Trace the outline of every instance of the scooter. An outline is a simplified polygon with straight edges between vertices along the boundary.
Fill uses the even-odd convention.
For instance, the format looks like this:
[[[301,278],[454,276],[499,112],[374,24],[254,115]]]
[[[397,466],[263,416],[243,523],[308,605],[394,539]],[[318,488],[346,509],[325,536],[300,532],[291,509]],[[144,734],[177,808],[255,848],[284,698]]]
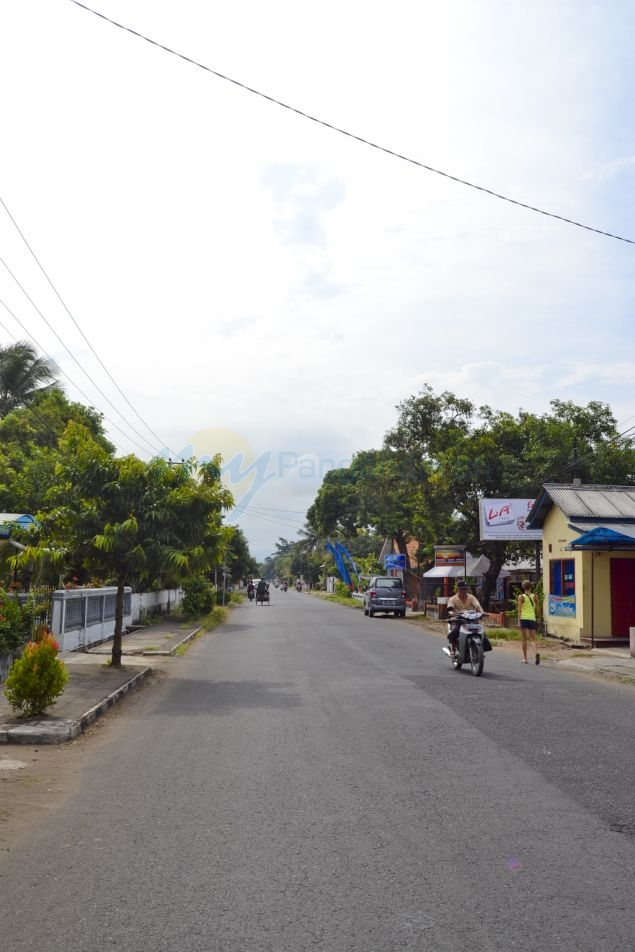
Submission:
[[[449,646],[443,647],[443,652],[448,655],[454,668],[459,671],[464,664],[470,663],[472,675],[478,676],[482,674],[484,666],[484,651],[489,643],[485,634],[485,630],[481,620],[483,616],[482,612],[471,610],[470,611],[456,612],[453,618],[448,624],[448,634],[453,623],[460,622],[459,633],[455,652]]]
[[[254,600],[255,594],[255,590],[253,586],[252,586],[248,588],[247,592],[249,601],[251,602]]]

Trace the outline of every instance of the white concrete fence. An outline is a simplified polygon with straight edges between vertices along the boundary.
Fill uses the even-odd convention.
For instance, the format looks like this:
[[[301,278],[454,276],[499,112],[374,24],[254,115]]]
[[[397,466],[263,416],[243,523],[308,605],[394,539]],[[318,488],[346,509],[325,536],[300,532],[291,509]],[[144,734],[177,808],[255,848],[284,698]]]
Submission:
[[[83,588],[55,591],[52,596],[51,631],[59,643],[62,651],[82,651],[111,639],[114,634],[115,618],[116,586],[98,589]],[[123,625],[125,629],[141,622],[147,614],[168,613],[182,603],[183,590],[165,590],[149,593],[132,593],[130,586],[124,589],[124,608]]]
[[[116,586],[97,589],[80,588],[54,591],[52,597],[49,626],[62,651],[83,651],[112,639],[114,635],[115,620]],[[133,594],[131,588],[127,587],[124,594],[124,630],[142,622],[147,615],[168,613],[180,605],[183,598],[183,589]],[[0,684],[5,681],[14,659],[20,655],[20,650],[0,657]]]

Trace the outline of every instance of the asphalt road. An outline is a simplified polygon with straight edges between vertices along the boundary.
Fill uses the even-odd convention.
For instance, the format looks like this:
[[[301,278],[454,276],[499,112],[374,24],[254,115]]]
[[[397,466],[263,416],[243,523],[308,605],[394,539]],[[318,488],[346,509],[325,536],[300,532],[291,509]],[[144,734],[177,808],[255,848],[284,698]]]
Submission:
[[[482,678],[453,671],[441,650],[442,641],[401,620],[375,618],[304,595],[273,591],[271,606],[239,606],[224,627],[195,642],[168,677],[126,708],[104,741],[88,752],[77,789],[55,813],[39,822],[17,851],[0,860],[0,931],[3,952],[103,952],[114,948],[134,952],[391,952],[395,950],[495,952],[632,952],[634,945],[635,693],[631,687],[586,678],[545,666],[520,665],[518,653],[493,650]]]

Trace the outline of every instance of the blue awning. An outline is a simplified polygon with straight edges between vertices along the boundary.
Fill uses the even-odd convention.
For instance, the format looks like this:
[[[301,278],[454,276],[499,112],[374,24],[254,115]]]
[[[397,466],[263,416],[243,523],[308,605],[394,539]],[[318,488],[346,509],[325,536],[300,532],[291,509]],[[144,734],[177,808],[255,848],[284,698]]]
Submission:
[[[604,523],[584,526],[579,524],[571,526],[577,531],[582,533],[579,538],[573,540],[567,548],[573,550],[580,549],[621,548],[630,548],[635,547],[635,525],[621,523],[612,525]]]

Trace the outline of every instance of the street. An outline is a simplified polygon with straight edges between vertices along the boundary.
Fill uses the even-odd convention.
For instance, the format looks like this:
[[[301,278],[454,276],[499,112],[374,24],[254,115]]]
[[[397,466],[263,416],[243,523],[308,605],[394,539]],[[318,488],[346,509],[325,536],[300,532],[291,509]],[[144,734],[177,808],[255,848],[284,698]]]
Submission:
[[[520,651],[496,650],[487,655],[484,677],[453,671],[441,650],[443,641],[406,622],[363,613],[272,586],[271,605],[239,605],[224,626],[197,640],[143,696],[125,701],[97,743],[84,738],[80,774],[65,797],[0,858],[2,952],[102,952],[108,948],[134,952],[385,952],[406,949],[434,952],[545,952],[632,952],[635,927],[632,892],[635,854],[635,693],[632,687],[593,680],[548,666],[520,665]]]

